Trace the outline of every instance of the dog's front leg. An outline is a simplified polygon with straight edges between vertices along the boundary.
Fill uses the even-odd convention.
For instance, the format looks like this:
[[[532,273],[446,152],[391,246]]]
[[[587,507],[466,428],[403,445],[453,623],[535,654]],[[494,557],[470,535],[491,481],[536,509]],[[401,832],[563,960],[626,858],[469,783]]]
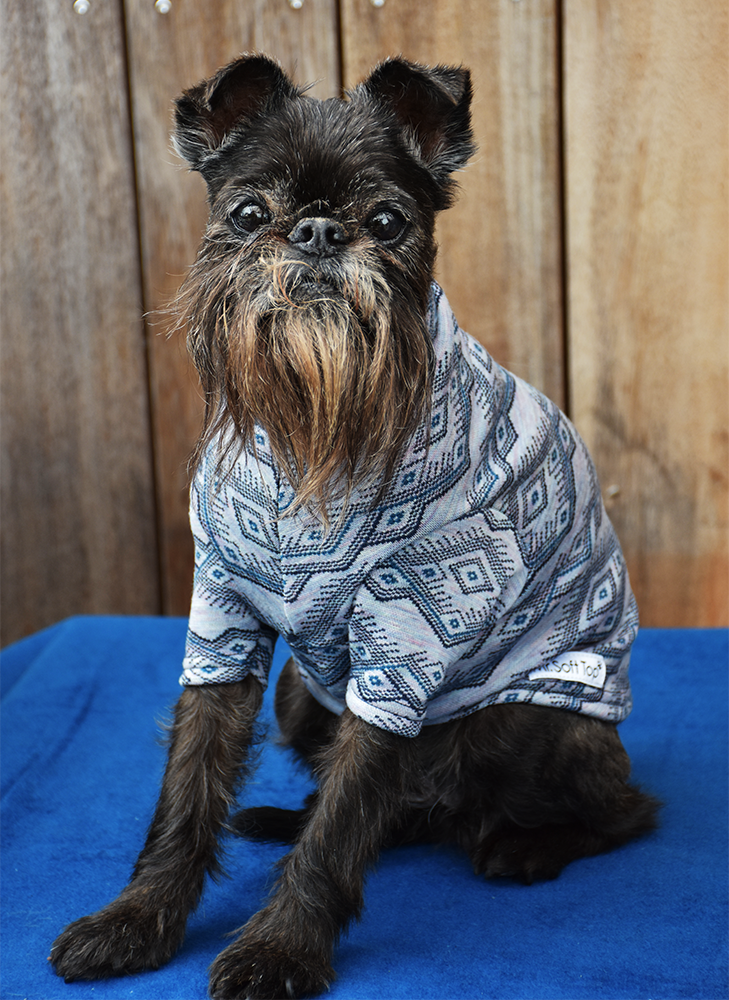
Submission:
[[[50,958],[58,974],[69,981],[110,977],[157,968],[171,957],[183,940],[187,917],[200,898],[206,873],[214,873],[218,866],[218,836],[225,821],[247,760],[256,715],[262,702],[262,687],[252,676],[239,683],[186,689],[177,703],[163,785],[149,833],[127,888],[107,907],[68,926],[54,943]]]
[[[269,904],[246,924],[239,938],[219,956],[211,968],[210,993],[215,1000],[274,1000],[320,993],[335,976],[330,964],[333,945],[351,920],[359,915],[363,902],[363,884],[366,867],[375,861],[384,841],[402,811],[403,781],[411,740],[374,728],[346,710],[333,741],[324,754],[319,771],[320,795],[294,849],[281,863],[282,871]]]

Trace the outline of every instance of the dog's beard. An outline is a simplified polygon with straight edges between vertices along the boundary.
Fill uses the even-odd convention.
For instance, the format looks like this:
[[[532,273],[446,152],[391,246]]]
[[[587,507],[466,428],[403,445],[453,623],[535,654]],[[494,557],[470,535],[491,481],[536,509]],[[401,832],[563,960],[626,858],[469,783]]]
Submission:
[[[191,353],[201,377],[206,403],[204,427],[193,458],[195,465],[217,435],[221,441],[221,464],[238,447],[253,443],[256,423],[266,431],[274,457],[296,492],[289,513],[304,506],[328,520],[334,505],[346,506],[356,486],[380,483],[374,497],[381,494],[404,447],[429,410],[432,347],[423,316],[425,295],[404,277],[395,295],[376,259],[368,259],[367,249],[312,264],[292,258],[284,246],[252,261],[241,251],[233,255],[208,241],[183,287],[180,301]]]

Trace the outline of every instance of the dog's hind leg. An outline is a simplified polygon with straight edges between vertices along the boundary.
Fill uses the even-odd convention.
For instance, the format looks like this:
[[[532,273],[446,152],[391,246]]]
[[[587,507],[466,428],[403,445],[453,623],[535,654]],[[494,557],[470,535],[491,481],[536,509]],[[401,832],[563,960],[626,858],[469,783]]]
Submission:
[[[300,760],[312,767],[318,755],[324,747],[330,745],[337,731],[339,717],[319,703],[305,686],[293,659],[289,659],[283,669],[276,686],[275,699],[275,711],[283,745],[291,748]]]
[[[536,880],[555,878],[569,862],[616,848],[656,828],[659,802],[629,783],[630,763],[614,724],[564,711],[533,706],[507,705],[486,708],[474,722],[484,726],[484,746],[491,748],[484,773],[490,776],[492,812],[480,835],[467,846],[475,871],[488,877],[508,875],[528,884]]]
[[[240,683],[186,688],[176,706],[163,785],[149,833],[127,888],[109,906],[66,927],[53,945],[50,958],[57,973],[68,981],[98,979],[157,968],[171,957],[183,940],[187,917],[199,900],[206,874],[218,872],[218,836],[224,824],[248,758],[255,718],[262,702],[262,686],[251,676]]]
[[[648,809],[641,803],[644,820],[638,829],[633,826],[627,835],[615,834],[609,819],[600,829],[584,822],[544,824],[534,828],[523,828],[514,823],[506,822],[483,840],[471,854],[474,871],[487,877],[508,876],[528,885],[535,881],[555,879],[567,864],[579,859],[608,851],[655,827],[655,806]]]
[[[217,999],[298,997],[323,991],[334,976],[330,963],[332,949],[340,933],[361,912],[365,871],[376,859],[392,828],[397,824],[402,809],[404,776],[409,773],[412,741],[375,728],[346,711],[338,722],[334,741],[322,752],[319,770],[320,791],[294,850],[281,862],[281,874],[269,904],[248,922],[239,938],[220,954],[211,969],[211,996]]]
[[[305,766],[312,767],[318,755],[333,739],[338,727],[338,717],[319,703],[304,685],[293,659],[288,659],[277,682],[275,697],[275,710],[281,738],[281,744],[291,749]],[[297,840],[310,815],[318,793],[314,792],[307,799],[304,807],[298,810],[284,809],[273,806],[250,807],[237,812],[227,824],[232,832],[247,839],[262,841],[277,841],[292,844]]]

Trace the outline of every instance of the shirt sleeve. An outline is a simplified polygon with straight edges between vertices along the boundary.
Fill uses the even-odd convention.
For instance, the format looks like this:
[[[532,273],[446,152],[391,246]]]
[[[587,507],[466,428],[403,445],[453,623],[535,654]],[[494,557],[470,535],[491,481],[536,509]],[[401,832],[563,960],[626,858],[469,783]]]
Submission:
[[[266,687],[276,636],[276,632],[258,619],[245,599],[235,573],[226,563],[216,539],[207,506],[208,491],[212,484],[205,484],[207,461],[198,473],[191,489],[190,520],[195,546],[195,574],[183,669],[180,682],[184,686],[237,682],[251,673]]]

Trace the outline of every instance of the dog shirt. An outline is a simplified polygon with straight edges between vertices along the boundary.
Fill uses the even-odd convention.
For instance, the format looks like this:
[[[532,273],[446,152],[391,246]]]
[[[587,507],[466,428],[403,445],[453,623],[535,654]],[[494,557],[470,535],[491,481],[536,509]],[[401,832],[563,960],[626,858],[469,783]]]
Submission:
[[[551,401],[495,363],[483,347],[460,329],[439,286],[432,285],[427,317],[435,354],[432,409],[403,452],[382,498],[373,506],[377,485],[356,489],[341,517],[327,530],[305,509],[287,515],[294,491],[275,464],[264,431],[256,427],[255,442],[220,472],[214,444],[202,461],[191,489],[191,522],[196,551],[194,587],[181,684],[194,685],[240,681],[250,672],[265,686],[277,633],[287,640],[306,686],[321,703],[338,713],[346,706],[367,722],[401,735],[415,736],[424,724],[442,723],[495,703],[524,702],[567,709],[617,723],[631,711],[628,661],[639,621],[621,550],[602,503],[594,467],[574,427]]]

